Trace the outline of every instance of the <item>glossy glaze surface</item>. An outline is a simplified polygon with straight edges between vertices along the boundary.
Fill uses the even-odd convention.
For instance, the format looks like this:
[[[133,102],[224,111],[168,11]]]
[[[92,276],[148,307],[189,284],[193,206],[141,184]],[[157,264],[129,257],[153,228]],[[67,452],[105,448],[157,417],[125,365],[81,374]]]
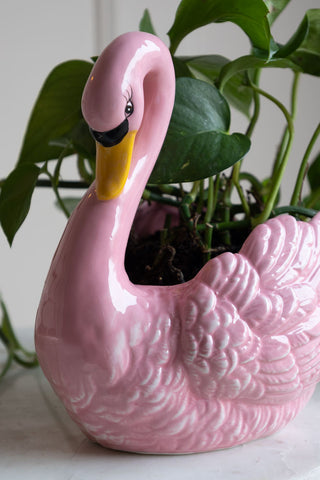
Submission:
[[[133,480],[192,480],[196,478],[204,480],[320,480],[320,450],[319,435],[320,413],[320,384],[306,407],[290,424],[275,435],[248,443],[238,448],[217,451],[199,455],[137,455],[105,449],[85,438],[77,426],[67,415],[62,404],[53,392],[39,369],[21,372],[14,366],[1,381],[1,427],[0,448],[1,478],[5,480]],[[30,331],[19,330],[18,334],[24,345],[34,347],[28,341]]]
[[[89,438],[111,448],[133,451],[167,453],[199,452],[233,446],[272,433],[289,422],[307,402],[320,378],[320,215],[316,216],[310,223],[300,222],[286,215],[271,220],[253,230],[239,254],[226,253],[210,261],[195,278],[184,284],[166,287],[132,285],[124,269],[124,257],[127,240],[140,197],[162,144],[171,114],[175,86],[173,69],[169,52],[159,39],[144,33],[130,33],[119,37],[102,54],[89,78],[83,97],[83,114],[91,128],[101,132],[113,129],[123,122],[128,93],[134,105],[134,113],[128,118],[130,131],[137,130],[128,179],[120,196],[108,201],[98,200],[94,183],[70,219],[53,260],[43,291],[36,322],[36,349],[44,372],[69,413]]]

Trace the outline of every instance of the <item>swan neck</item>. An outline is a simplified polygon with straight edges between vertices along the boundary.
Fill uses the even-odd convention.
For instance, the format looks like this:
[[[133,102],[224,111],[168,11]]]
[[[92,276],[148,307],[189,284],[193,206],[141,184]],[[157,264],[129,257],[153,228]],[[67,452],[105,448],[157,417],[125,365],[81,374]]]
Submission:
[[[134,217],[144,190],[155,164],[162,146],[167,130],[169,124],[174,101],[175,87],[175,78],[171,58],[159,56],[151,70],[146,72],[143,83],[144,89],[144,113],[141,125],[138,131],[134,145],[131,165],[127,181],[123,191],[117,200],[118,212],[118,223],[127,226],[122,231],[117,241],[121,241],[124,256],[128,238]]]

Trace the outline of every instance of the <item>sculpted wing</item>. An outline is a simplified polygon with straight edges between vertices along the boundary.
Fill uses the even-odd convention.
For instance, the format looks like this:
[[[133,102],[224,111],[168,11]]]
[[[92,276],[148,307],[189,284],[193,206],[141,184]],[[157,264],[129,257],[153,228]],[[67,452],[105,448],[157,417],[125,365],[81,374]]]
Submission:
[[[208,397],[236,399],[252,402],[280,403],[296,398],[302,390],[320,380],[320,314],[319,297],[320,272],[315,253],[320,249],[320,214],[309,223],[299,222],[288,216],[282,216],[271,220],[255,229],[238,254],[225,253],[209,262],[196,277],[198,281],[190,289],[180,311],[182,330],[181,353],[191,386],[195,393],[204,393]],[[311,286],[307,285],[311,278]]]

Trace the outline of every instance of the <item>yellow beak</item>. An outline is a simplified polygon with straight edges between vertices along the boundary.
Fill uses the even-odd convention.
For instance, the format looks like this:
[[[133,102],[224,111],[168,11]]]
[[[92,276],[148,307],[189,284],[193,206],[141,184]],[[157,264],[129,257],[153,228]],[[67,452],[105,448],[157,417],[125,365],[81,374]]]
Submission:
[[[129,131],[120,143],[112,147],[104,147],[100,144],[96,142],[96,189],[98,200],[109,200],[118,196],[124,188],[129,172],[135,138],[137,131]]]

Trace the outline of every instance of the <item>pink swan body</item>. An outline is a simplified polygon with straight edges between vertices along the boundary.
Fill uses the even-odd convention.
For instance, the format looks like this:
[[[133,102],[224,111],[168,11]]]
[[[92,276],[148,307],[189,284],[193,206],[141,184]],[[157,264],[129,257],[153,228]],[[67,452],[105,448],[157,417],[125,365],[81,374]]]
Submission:
[[[36,349],[42,369],[70,415],[88,437],[107,447],[130,451],[166,453],[198,452],[230,447],[274,432],[288,423],[307,402],[320,378],[320,215],[307,224],[285,215],[271,220],[253,230],[239,254],[225,253],[207,263],[195,278],[185,284],[163,287],[134,285],[129,280],[124,267],[124,256],[130,228],[143,190],[163,142],[173,106],[175,85],[174,73],[169,52],[158,38],[145,33],[129,33],[118,38],[103,52],[92,71],[83,95],[83,113],[90,127],[97,132],[112,131],[127,118],[130,130],[137,130],[128,178],[121,193],[111,200],[99,200],[94,182],[69,220],[52,262],[38,310],[35,333]]]

